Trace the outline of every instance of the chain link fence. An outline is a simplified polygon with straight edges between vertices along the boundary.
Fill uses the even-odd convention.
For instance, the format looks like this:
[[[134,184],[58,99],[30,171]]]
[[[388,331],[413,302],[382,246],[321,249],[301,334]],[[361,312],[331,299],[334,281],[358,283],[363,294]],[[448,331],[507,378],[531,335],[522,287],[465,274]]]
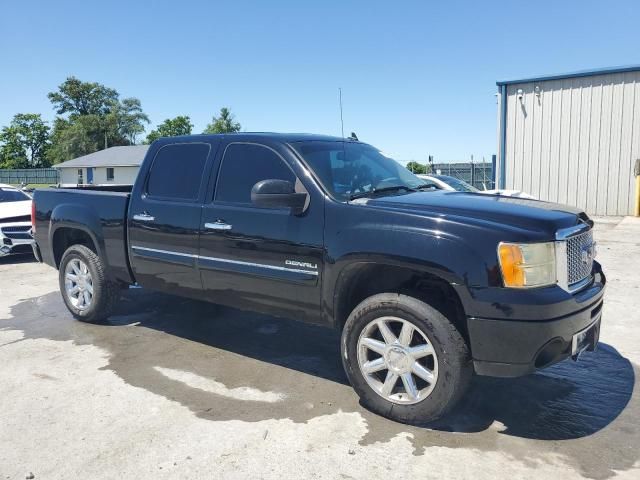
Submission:
[[[446,175],[460,179],[472,185],[481,190],[486,189],[490,190],[494,188],[493,168],[492,163],[474,163],[468,162],[466,163],[449,163],[433,164],[433,173],[436,174]]]

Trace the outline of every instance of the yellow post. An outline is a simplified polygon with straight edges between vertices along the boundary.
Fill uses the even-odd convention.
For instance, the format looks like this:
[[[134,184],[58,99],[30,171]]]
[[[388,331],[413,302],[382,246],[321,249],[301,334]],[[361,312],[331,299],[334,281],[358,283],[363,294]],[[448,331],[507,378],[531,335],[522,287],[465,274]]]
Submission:
[[[635,192],[635,203],[634,216],[640,216],[640,159],[637,159],[635,165],[634,172],[636,181],[635,184],[636,185]]]
[[[635,206],[635,213],[634,211],[635,216],[640,216],[640,175],[636,175],[636,185]]]

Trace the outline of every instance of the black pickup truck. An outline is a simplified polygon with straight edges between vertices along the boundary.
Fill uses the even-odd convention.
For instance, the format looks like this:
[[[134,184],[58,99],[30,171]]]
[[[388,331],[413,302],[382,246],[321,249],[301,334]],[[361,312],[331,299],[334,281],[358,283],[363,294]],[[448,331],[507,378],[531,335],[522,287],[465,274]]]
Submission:
[[[350,382],[368,409],[403,422],[427,422],[444,414],[461,398],[473,374],[519,377],[596,347],[606,279],[594,259],[593,222],[580,210],[539,201],[469,193],[435,191],[395,161],[366,143],[334,137],[300,134],[243,133],[163,138],[150,145],[133,188],[58,189],[36,190],[32,218],[38,257],[59,271],[60,291],[69,310],[78,320],[97,321],[108,317],[123,288],[132,285],[338,328],[341,332],[342,360]]]

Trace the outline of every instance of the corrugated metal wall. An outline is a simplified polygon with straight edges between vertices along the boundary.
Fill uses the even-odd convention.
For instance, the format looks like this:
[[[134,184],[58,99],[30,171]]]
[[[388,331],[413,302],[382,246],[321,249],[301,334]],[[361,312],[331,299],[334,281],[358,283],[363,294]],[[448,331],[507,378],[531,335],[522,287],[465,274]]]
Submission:
[[[506,188],[525,191],[541,199],[578,206],[593,215],[633,215],[634,176],[633,171],[635,159],[640,158],[640,72],[634,71],[507,85],[506,140],[505,156]],[[523,90],[522,98],[518,98],[518,88]]]

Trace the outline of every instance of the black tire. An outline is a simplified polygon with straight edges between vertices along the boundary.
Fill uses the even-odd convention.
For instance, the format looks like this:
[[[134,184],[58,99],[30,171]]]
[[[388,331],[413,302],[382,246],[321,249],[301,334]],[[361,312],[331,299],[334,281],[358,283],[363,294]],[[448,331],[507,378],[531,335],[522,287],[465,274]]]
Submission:
[[[99,322],[109,317],[119,298],[120,294],[120,290],[116,284],[107,280],[104,266],[100,258],[91,250],[83,245],[71,245],[64,253],[59,266],[59,284],[61,293],[66,306],[73,316],[78,320],[86,322]],[[68,263],[74,259],[78,259],[85,263],[91,275],[93,287],[93,296],[89,307],[85,309],[76,308],[68,297],[65,287],[65,270]]]
[[[468,346],[460,333],[455,327],[442,313],[425,303],[412,297],[391,293],[385,293],[372,296],[366,299],[355,308],[347,320],[342,333],[341,346],[342,359],[344,367],[351,384],[365,407],[378,414],[399,422],[411,424],[424,424],[435,421],[451,410],[462,397],[468,388],[473,372]],[[358,365],[358,340],[363,330],[371,321],[386,316],[397,317],[411,323],[424,333],[436,352],[438,365],[438,376],[431,393],[418,403],[408,404],[395,403],[378,394],[367,382]]]

